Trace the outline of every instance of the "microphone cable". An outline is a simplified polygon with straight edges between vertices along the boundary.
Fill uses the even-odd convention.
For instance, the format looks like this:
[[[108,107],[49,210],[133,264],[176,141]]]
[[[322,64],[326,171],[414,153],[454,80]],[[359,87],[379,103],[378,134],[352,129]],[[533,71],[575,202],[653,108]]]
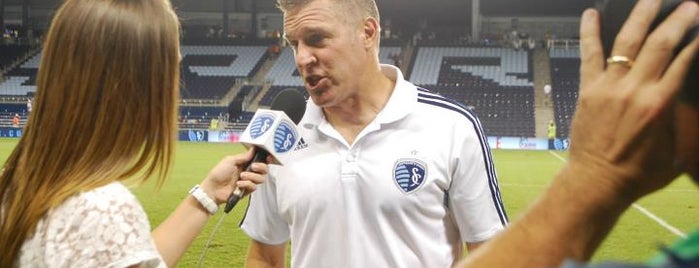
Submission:
[[[197,263],[197,267],[202,267],[202,263],[214,237],[214,236],[218,231],[225,218],[228,213],[221,213],[223,214],[220,218],[217,223],[214,227],[206,242],[203,250],[201,254]]]

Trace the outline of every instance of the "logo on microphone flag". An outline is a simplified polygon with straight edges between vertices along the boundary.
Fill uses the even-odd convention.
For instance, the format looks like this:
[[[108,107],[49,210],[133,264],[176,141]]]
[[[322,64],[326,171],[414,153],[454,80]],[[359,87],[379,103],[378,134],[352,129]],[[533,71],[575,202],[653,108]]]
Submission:
[[[288,160],[300,138],[298,130],[292,120],[282,111],[277,111],[265,109],[258,109],[251,121],[251,122],[240,136],[239,142],[248,148],[255,146],[268,152],[273,158],[270,164],[276,164],[283,165]]]
[[[284,153],[289,151],[294,148],[294,145],[296,145],[298,135],[294,127],[287,122],[286,121],[282,121],[277,128],[275,132],[274,139],[274,148],[277,153]]]
[[[399,189],[400,189],[406,194],[414,192],[422,186],[426,180],[427,172],[426,164],[418,159],[399,159],[396,163],[394,167],[394,180]]]
[[[274,121],[275,123],[276,118],[274,114],[269,114],[265,113],[255,118],[250,124],[250,136],[252,139],[256,139],[264,134],[270,129],[272,128]]]

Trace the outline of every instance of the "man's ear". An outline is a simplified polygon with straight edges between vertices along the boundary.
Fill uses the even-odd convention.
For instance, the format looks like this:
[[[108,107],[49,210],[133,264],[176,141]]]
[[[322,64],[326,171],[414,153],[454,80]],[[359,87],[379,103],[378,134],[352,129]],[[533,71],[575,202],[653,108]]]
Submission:
[[[364,20],[363,25],[362,31],[365,43],[365,47],[367,48],[376,46],[378,40],[376,39],[380,38],[380,26],[379,21],[372,17],[369,17]]]

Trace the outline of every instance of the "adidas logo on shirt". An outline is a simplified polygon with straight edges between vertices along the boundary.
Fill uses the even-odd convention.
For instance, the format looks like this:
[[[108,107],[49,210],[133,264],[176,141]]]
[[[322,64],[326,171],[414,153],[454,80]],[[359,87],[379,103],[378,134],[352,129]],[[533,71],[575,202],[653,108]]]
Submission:
[[[308,147],[308,145],[303,138],[300,138],[300,139],[295,148],[294,151],[296,151],[304,149]]]

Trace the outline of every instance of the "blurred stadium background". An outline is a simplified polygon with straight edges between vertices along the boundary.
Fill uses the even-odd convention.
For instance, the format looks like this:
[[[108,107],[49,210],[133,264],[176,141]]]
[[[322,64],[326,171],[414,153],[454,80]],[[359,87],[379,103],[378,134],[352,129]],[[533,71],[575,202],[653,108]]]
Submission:
[[[495,150],[494,155],[505,202],[510,216],[514,218],[531,203],[565,161],[569,123],[577,101],[579,68],[578,36],[579,16],[584,9],[592,5],[593,0],[487,0],[377,0],[382,16],[381,62],[398,65],[409,80],[421,86],[453,98],[474,109],[481,119],[493,149],[506,148],[519,150]],[[172,177],[155,196],[152,184],[134,188],[155,227],[184,197],[190,186],[198,182],[223,155],[239,152],[243,147],[234,143],[258,107],[268,107],[273,96],[282,89],[293,88],[303,91],[302,81],[296,72],[291,51],[281,42],[282,18],[273,0],[172,0],[182,21],[183,32],[181,72],[182,78],[180,113],[180,144]],[[14,146],[27,116],[27,101],[33,97],[43,35],[60,0],[0,0],[0,155],[3,162]],[[667,244],[695,228],[699,219],[697,189],[686,179],[682,179],[667,189],[642,200],[624,216],[595,259],[643,261],[650,257],[659,244]],[[203,263],[205,267],[241,267],[249,240],[235,226],[244,212],[244,206],[238,206],[228,218],[212,243]],[[195,267],[219,213],[181,262],[182,267]],[[547,151],[547,125],[552,119],[557,125],[556,151]],[[19,127],[11,124],[15,113],[21,117]],[[550,96],[545,95],[543,89],[546,84],[553,86]]]
[[[419,85],[455,99],[475,109],[490,137],[545,138],[548,121],[556,121],[559,148],[565,149],[568,126],[577,96],[578,43],[577,36],[580,12],[592,3],[588,0],[557,1],[473,0],[378,0],[382,15],[381,62],[399,65],[408,79]],[[214,133],[229,139],[246,124],[256,108],[269,106],[273,96],[282,89],[292,87],[303,91],[302,82],[295,70],[292,53],[280,39],[282,18],[274,0],[173,0],[183,25],[182,60],[182,78],[180,119],[182,129],[232,131],[233,133]],[[0,49],[0,127],[10,127],[13,114],[19,114],[22,124],[26,119],[26,101],[34,95],[36,72],[39,64],[42,37],[60,0],[0,0],[0,29],[4,29]],[[208,131],[181,136],[208,140]],[[544,84],[552,84],[551,102],[543,92]],[[2,129],[0,136],[18,135],[11,129]],[[522,147],[536,147],[536,142],[523,141]]]

